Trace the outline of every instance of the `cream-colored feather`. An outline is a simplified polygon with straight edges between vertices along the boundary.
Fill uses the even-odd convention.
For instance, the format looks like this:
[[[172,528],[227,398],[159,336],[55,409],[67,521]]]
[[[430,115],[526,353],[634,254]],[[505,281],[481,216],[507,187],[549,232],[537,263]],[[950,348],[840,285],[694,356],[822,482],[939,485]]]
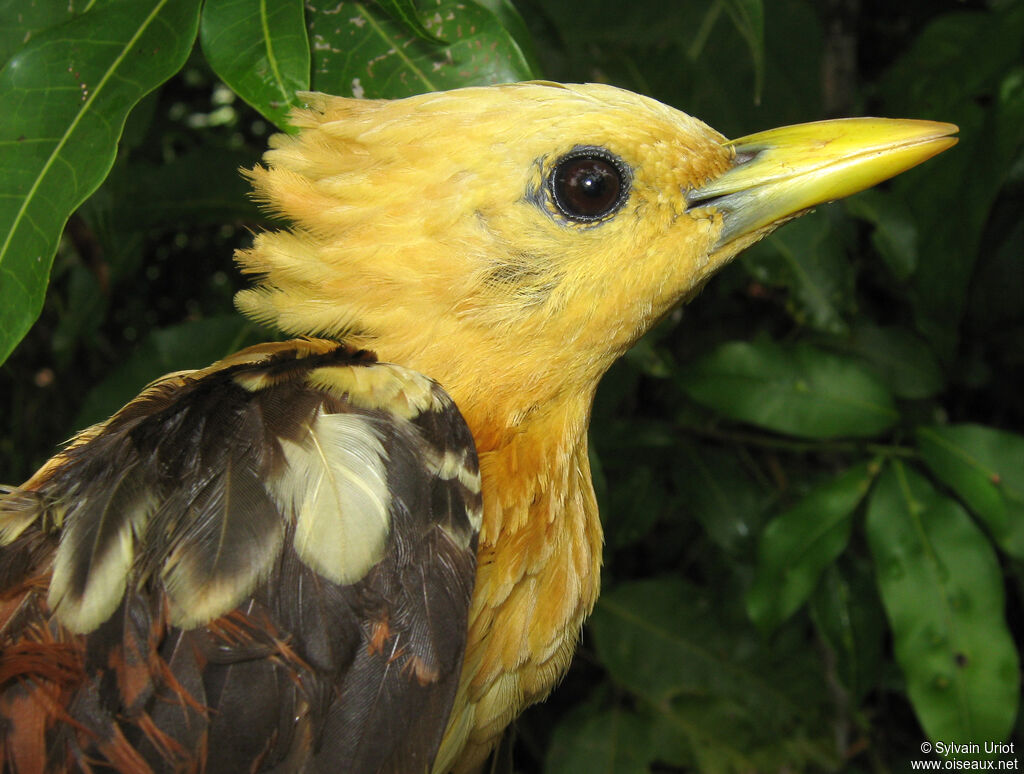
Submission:
[[[126,524],[116,535],[116,540],[110,542],[104,560],[96,563],[91,570],[83,593],[79,596],[71,594],[68,579],[71,573],[72,556],[69,550],[58,551],[55,562],[53,578],[48,593],[48,604],[63,624],[72,631],[79,633],[89,632],[112,615],[120,603],[125,591],[128,571],[134,556],[130,524]]]
[[[15,540],[43,514],[43,505],[35,492],[22,488],[0,488],[0,546],[6,546]]]
[[[67,524],[55,557],[53,573],[48,593],[48,604],[60,621],[71,631],[82,633],[91,631],[112,615],[122,600],[135,554],[136,536],[142,532],[154,505],[146,493],[124,493],[121,488],[130,485],[130,476],[126,475],[102,504],[96,504],[100,511],[98,518],[72,519]],[[81,502],[77,508],[80,513],[94,505],[90,502]],[[75,579],[85,574],[84,587],[76,589]]]
[[[306,435],[298,442],[282,439],[281,443],[288,465],[284,473],[269,484],[284,509],[293,515],[295,526],[294,546],[297,553],[307,565],[336,583],[346,584],[358,581],[381,558],[390,528],[389,495],[385,471],[386,453],[372,419],[360,414],[320,414],[307,427]]]

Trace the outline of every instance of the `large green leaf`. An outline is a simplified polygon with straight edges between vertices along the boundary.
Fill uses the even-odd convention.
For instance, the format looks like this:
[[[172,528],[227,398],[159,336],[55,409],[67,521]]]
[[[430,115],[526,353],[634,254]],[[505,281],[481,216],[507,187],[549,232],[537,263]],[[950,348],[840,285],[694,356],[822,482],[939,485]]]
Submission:
[[[758,563],[754,582],[747,595],[747,610],[752,620],[762,629],[771,630],[797,610],[812,593],[823,570],[834,562],[847,545],[852,525],[852,514],[866,493],[872,479],[871,468],[866,463],[855,466],[835,479],[819,486],[795,505],[771,521],[761,534]]]
[[[372,98],[387,97],[391,98],[464,86],[523,80],[535,77],[517,43],[492,12],[475,3],[456,0],[435,0],[421,3],[420,16],[429,32],[447,43],[443,45],[426,42],[373,5],[346,1],[311,0],[305,5],[313,50],[312,86],[316,90],[339,95]]]
[[[832,746],[821,720],[821,675],[813,658],[808,658],[799,638],[787,632],[769,647],[737,610],[723,608],[718,597],[676,579],[664,578],[623,584],[606,592],[600,599],[590,625],[599,658],[618,684],[635,694],[650,711],[651,743],[661,757],[671,755],[670,762],[706,772],[776,771],[785,764],[800,769],[809,759],[822,763],[829,759]]]
[[[609,590],[600,599],[590,624],[600,660],[617,680],[635,693],[654,702],[664,701],[680,694],[733,693],[745,689],[752,705],[763,702],[761,709],[771,707],[780,716],[791,716],[799,710],[787,696],[776,691],[768,675],[760,674],[742,659],[743,643],[731,641],[731,623],[722,612],[712,609],[710,599],[698,589],[675,579],[666,578],[625,584]]]
[[[304,15],[303,0],[206,0],[201,20],[201,41],[204,54],[217,75],[247,102],[258,110],[279,128],[286,129],[289,108],[298,104],[296,92],[309,90],[311,59]]]
[[[859,556],[850,561],[834,563],[824,572],[810,600],[809,606],[812,619],[821,643],[831,651],[826,660],[836,678],[845,689],[849,701],[856,706],[878,685],[885,662],[888,627],[875,587],[873,568]]]
[[[578,0],[550,0],[544,3],[544,15],[558,31],[557,44],[541,48],[546,62],[554,64],[563,80],[605,80],[657,98],[710,122],[719,130],[730,132],[750,132],[757,126],[746,118],[758,112],[755,106],[763,82],[766,104],[768,87],[775,71],[766,54],[771,13],[765,14],[763,0],[691,0],[624,2],[620,0],[588,0],[584,12]],[[789,14],[786,19],[787,55],[795,71],[803,71],[805,50],[814,46],[802,26]],[[773,94],[792,92],[792,82]],[[791,45],[795,33],[803,44],[798,48]]]
[[[764,74],[760,105],[754,99],[757,77],[749,57],[740,55],[746,43],[735,24],[717,24],[697,57],[687,60],[677,57],[675,62],[665,61],[662,71],[648,76],[667,82],[658,84],[675,95],[671,103],[707,121],[728,136],[740,136],[753,131],[822,117],[820,83],[822,39],[819,17],[811,3],[784,0],[781,4],[765,4],[764,25]],[[679,26],[677,34],[691,32],[693,28]],[[699,8],[713,7],[705,2],[693,2]],[[650,73],[651,67],[644,67],[645,72]]]
[[[26,0],[0,0],[0,66],[4,63],[33,37],[41,32],[72,19],[92,6],[91,0],[68,0],[68,2],[26,2]]]
[[[922,399],[932,397],[944,387],[943,375],[939,364],[929,345],[910,329],[898,326],[879,326],[863,319],[851,331],[848,339],[844,342],[851,353],[857,354],[897,397],[912,399]]]
[[[725,551],[735,554],[752,543],[762,524],[769,506],[771,491],[752,477],[742,458],[734,451],[711,446],[682,443],[676,439],[674,453],[673,478],[685,516],[695,518],[701,525],[710,539]]]
[[[508,31],[520,48],[528,64],[528,68],[534,77],[539,77],[543,72],[533,38],[525,21],[511,0],[473,0],[479,5],[493,13],[503,27]]]
[[[560,724],[554,735],[546,758],[545,771],[551,774],[592,774],[595,770],[612,774],[647,774],[651,762],[657,758],[650,744],[651,726],[649,719],[618,706],[594,712],[577,710]]]
[[[834,223],[834,213],[821,212],[788,225],[743,255],[741,262],[759,282],[772,286],[781,286],[790,293],[786,308],[797,323],[830,333],[844,333],[848,327],[845,318],[850,311],[853,283],[853,273]]]
[[[813,438],[829,438],[841,436],[871,437],[880,433],[894,424],[898,417],[891,395],[877,379],[855,360],[826,352],[806,344],[786,346],[769,341],[755,343],[729,342],[689,365],[681,380],[683,388],[691,398],[729,417],[778,431]]]
[[[896,658],[906,679],[908,694],[925,732],[932,740],[954,743],[1003,741],[1012,730],[1020,695],[1020,677],[1017,654],[1005,619],[1002,575],[992,547],[961,506],[932,487],[926,479],[898,462],[892,462],[879,478],[869,504],[866,526],[882,599],[891,627]]]
[[[0,361],[5,358],[39,315],[52,261],[63,226],[72,211],[98,186],[112,166],[118,140],[128,112],[144,95],[179,70],[186,58],[196,35],[200,0],[125,0],[108,4],[35,37],[0,70],[0,310]]]
[[[621,472],[616,479],[616,485],[608,492],[609,506],[603,513],[605,517],[605,543],[611,551],[642,541],[651,530],[663,510],[667,510],[667,495],[663,488],[656,484],[652,469],[648,466],[640,466]]]
[[[1024,560],[1024,436],[978,425],[923,426],[917,430],[917,442],[924,461],[941,481],[954,490],[985,523],[999,546],[1010,555]]]
[[[755,102],[760,102],[764,76],[765,45],[764,40],[764,12],[762,0],[723,0],[736,28],[747,44],[753,64],[755,79],[754,98]]]
[[[658,704],[640,701],[638,707],[618,705],[595,708],[585,704],[567,716],[554,732],[545,764],[545,774],[646,774],[663,771],[698,771],[702,774],[746,774],[753,771],[835,770],[837,761],[827,742],[798,733],[790,737],[759,739],[744,726],[747,721],[757,721],[741,715],[730,700],[711,697],[680,697]]]
[[[1024,340],[1013,327],[1024,323],[1024,273],[1021,269],[1021,258],[1024,254],[1024,222],[1011,202],[1003,214],[1003,227],[995,233],[992,248],[987,251],[972,282],[971,295],[971,327],[981,327],[988,336],[988,345],[996,347],[1010,356],[1010,360],[1022,361],[1021,352],[1024,348]],[[1020,395],[1014,384],[1004,380],[1004,385],[1010,394]],[[1021,72],[1021,82],[1024,87],[1024,71]]]
[[[841,334],[847,331],[846,317],[852,313],[853,269],[845,254],[841,234],[837,230],[838,212],[817,213],[787,225],[743,255],[740,261],[760,283],[785,289],[790,295],[786,302],[786,309],[800,325],[828,333]]]
[[[902,282],[907,280],[912,275],[918,264],[918,238],[916,222],[899,193],[888,190],[871,189],[844,201],[844,207],[851,214],[872,224],[872,242],[894,278]]]
[[[430,33],[419,18],[417,6],[415,0],[376,0],[376,4],[398,22],[427,42],[434,43],[443,41]]]
[[[790,725],[768,717],[744,712],[742,704],[730,696],[695,696],[683,695],[663,704],[650,706],[647,714],[651,746],[657,761],[671,764],[669,771],[691,771],[703,774],[747,774],[751,772],[838,771],[840,764],[833,737],[820,722],[823,708],[811,702],[804,705],[807,711],[802,723]],[[794,683],[807,681],[816,673],[808,667],[813,657],[801,651],[803,675],[795,671],[777,673],[782,679],[791,678]],[[665,769],[652,767],[648,771],[661,771]],[[769,670],[775,665],[764,665]]]

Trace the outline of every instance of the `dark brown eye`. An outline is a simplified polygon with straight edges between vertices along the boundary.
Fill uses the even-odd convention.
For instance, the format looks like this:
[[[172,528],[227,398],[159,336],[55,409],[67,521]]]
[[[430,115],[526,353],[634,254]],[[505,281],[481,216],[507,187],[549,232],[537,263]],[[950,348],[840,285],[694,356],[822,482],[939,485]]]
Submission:
[[[624,165],[616,158],[597,149],[581,149],[562,158],[552,171],[550,182],[552,195],[555,205],[566,217],[579,222],[589,222],[602,219],[620,207],[628,194],[629,182]]]

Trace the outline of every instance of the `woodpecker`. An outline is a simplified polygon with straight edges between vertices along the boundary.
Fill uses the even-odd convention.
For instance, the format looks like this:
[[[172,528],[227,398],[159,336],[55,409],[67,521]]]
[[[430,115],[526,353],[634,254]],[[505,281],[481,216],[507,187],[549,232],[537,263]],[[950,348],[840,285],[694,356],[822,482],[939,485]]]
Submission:
[[[517,714],[546,695],[569,665],[581,626],[598,596],[602,538],[587,455],[587,427],[597,382],[615,359],[741,250],[815,205],[855,193],[953,146],[956,126],[919,120],[846,119],[774,129],[731,141],[685,113],[613,86],[530,82],[426,94],[390,102],[307,94],[291,120],[298,133],[273,137],[263,163],[247,173],[259,201],[290,226],[258,235],[236,262],[255,283],[236,297],[239,310],[296,338],[247,348],[204,369],[166,374],[109,419],[83,431],[20,487],[8,487],[0,502],[0,746],[5,771],[467,772],[481,765]]]

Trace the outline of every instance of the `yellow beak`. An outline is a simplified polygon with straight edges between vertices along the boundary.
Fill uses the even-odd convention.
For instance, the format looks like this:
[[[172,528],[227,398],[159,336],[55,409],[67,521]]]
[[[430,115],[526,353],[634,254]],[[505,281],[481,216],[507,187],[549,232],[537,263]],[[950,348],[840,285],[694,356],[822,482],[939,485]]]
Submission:
[[[735,150],[734,167],[706,185],[686,193],[690,209],[711,207],[723,213],[724,228],[714,249],[723,247],[737,238],[777,224],[816,205],[853,194],[900,173],[956,144],[958,127],[952,124],[921,120],[902,120],[871,118],[855,118],[806,123],[761,132],[726,143]]]

